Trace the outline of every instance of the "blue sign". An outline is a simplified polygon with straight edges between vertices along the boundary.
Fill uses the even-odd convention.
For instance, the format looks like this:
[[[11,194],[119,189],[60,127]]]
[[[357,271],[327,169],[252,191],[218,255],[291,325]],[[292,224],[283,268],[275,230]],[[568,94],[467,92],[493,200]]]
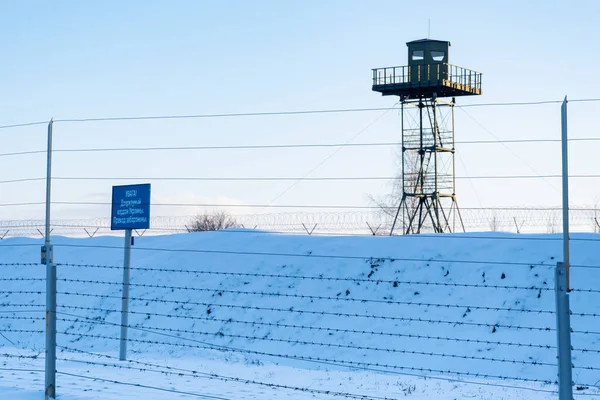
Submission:
[[[140,184],[138,185],[112,186],[112,193],[111,230],[148,229],[150,226],[150,184]]]

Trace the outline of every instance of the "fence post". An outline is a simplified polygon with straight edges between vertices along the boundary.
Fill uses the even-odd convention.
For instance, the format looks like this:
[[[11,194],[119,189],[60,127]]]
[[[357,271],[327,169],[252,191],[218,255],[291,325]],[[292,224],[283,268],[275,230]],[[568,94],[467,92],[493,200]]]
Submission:
[[[566,271],[566,289],[568,293],[570,290],[570,254],[569,241],[570,237],[569,220],[569,208],[568,185],[568,136],[567,113],[567,98],[566,95],[561,107],[561,118],[562,162],[562,201],[563,223],[563,260]]]
[[[569,214],[568,185],[568,158],[567,111],[567,99],[566,95],[561,107],[562,164],[562,196],[563,202],[562,206],[563,216],[563,262],[557,263],[555,275],[556,317],[557,325],[557,349],[559,384],[559,400],[573,400],[573,392],[571,348],[570,306],[569,303],[570,281]]]
[[[130,267],[131,257],[132,235],[132,230],[128,228],[125,232],[124,261],[123,277],[122,300],[121,325],[120,350],[120,360],[122,361],[126,360],[127,342],[128,311],[129,290],[130,284]]]
[[[41,251],[41,263],[46,265],[46,327],[45,382],[45,399],[56,398],[56,291],[56,282],[57,278],[56,267],[53,260],[53,248],[50,238],[51,231],[50,226],[51,194],[51,188],[52,142],[52,135],[53,121],[51,120],[48,125],[47,164],[46,191],[45,241]]]
[[[558,262],[555,273],[555,285],[556,311],[558,350],[557,349],[559,380],[559,400],[573,400],[572,383],[572,372],[570,324],[570,315],[569,296],[567,288],[567,270],[563,262]]]

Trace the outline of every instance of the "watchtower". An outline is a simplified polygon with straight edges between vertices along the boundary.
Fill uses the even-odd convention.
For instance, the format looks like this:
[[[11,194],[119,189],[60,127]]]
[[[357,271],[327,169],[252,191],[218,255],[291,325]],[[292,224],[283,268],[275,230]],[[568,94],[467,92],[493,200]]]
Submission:
[[[372,91],[380,92],[383,96],[399,96],[401,104],[402,148],[402,196],[389,234],[392,235],[400,216],[402,223],[403,234],[420,233],[428,230],[439,233],[456,231],[457,218],[463,232],[464,228],[457,201],[455,186],[454,108],[456,96],[481,95],[481,73],[449,64],[450,42],[430,39],[422,39],[408,42],[408,65],[373,69]]]

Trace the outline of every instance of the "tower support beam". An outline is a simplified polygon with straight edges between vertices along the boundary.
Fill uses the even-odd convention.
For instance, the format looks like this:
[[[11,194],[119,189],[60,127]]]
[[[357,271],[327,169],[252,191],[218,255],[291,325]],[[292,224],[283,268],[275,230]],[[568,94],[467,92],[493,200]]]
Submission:
[[[458,227],[464,229],[455,193],[454,104],[454,99],[451,101],[439,100],[435,94],[431,97],[422,97],[414,99],[401,98],[402,132],[402,197],[393,221],[389,235],[393,235],[400,217],[403,234],[431,232],[436,233],[455,232],[457,216],[460,223]]]

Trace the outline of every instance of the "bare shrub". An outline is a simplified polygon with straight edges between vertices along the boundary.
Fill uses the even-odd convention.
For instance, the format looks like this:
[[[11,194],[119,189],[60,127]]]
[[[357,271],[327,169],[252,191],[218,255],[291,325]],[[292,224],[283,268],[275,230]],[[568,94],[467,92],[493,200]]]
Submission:
[[[188,232],[200,232],[215,231],[238,227],[239,226],[234,217],[223,211],[219,211],[210,213],[206,212],[203,214],[196,216],[192,222],[188,225],[186,225]]]

